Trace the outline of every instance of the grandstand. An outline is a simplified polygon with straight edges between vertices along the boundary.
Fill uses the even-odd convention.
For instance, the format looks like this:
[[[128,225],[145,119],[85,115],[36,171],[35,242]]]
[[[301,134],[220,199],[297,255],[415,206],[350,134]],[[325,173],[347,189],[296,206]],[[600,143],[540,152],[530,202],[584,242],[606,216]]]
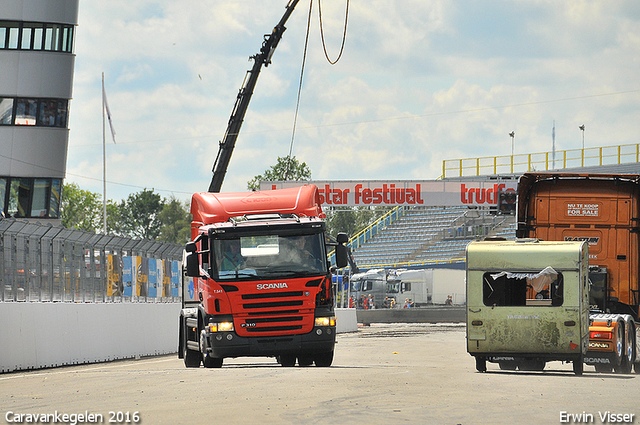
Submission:
[[[460,205],[460,207],[418,207],[406,208],[403,215],[352,252],[359,268],[415,266],[426,266],[440,263],[461,262],[468,242],[489,236],[499,236],[514,240],[516,224],[514,215],[498,215],[487,209],[471,209]]]

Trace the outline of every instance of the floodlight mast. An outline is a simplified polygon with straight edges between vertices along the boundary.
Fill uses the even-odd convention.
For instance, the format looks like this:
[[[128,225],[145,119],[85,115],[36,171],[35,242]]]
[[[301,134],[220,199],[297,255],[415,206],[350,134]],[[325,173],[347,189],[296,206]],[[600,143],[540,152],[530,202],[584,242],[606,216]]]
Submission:
[[[266,34],[260,52],[254,56],[250,57],[254,62],[252,69],[248,70],[241,88],[239,92],[230,118],[228,124],[223,141],[219,145],[219,150],[212,170],[213,174],[212,180],[209,187],[208,192],[219,193],[221,189],[236,141],[241,127],[259,75],[263,65],[266,67],[271,63],[271,59],[276,48],[286,28],[284,25],[290,16],[299,1],[300,0],[290,0],[286,7],[286,11],[279,22],[273,29],[271,34]]]

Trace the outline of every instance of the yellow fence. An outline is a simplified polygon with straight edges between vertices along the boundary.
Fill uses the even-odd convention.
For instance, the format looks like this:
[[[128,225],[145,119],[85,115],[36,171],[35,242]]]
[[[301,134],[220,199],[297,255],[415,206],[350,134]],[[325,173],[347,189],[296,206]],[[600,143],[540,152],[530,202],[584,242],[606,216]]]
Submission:
[[[636,162],[640,162],[640,144],[621,145],[578,149],[555,151],[555,158],[552,152],[486,157],[444,160],[441,178],[452,177],[474,176],[510,173],[520,173],[534,171],[546,171],[567,168],[608,165]]]

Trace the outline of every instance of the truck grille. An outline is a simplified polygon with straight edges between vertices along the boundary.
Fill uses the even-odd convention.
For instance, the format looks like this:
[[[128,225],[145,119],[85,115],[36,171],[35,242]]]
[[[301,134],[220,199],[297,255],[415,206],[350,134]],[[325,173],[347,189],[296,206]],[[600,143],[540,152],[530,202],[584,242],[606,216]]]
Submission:
[[[274,291],[270,292],[263,292],[243,294],[238,298],[242,301],[236,305],[241,305],[241,311],[235,313],[235,329],[239,336],[265,336],[290,335],[311,332],[314,322],[314,306],[315,298],[304,291]]]

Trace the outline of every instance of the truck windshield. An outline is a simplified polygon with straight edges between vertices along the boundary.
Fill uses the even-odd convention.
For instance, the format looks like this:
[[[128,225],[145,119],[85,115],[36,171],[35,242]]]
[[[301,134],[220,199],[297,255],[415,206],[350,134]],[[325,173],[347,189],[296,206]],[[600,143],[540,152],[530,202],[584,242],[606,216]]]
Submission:
[[[271,279],[281,277],[289,277],[327,274],[327,268],[322,233],[303,235],[272,235],[250,236],[227,239],[214,239],[212,253],[214,260],[214,279],[219,280],[244,279]]]
[[[396,294],[400,292],[400,281],[393,281],[391,282],[387,282],[387,293],[389,293]]]

